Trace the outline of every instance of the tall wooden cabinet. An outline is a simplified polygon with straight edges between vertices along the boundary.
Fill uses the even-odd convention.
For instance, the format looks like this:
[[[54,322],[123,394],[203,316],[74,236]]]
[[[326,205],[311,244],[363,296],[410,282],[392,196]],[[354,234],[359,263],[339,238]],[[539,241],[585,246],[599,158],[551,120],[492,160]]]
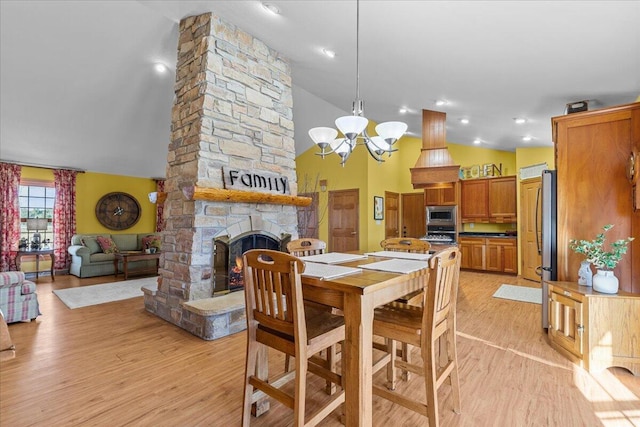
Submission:
[[[636,238],[630,245],[629,251],[614,270],[623,291],[640,293],[640,209],[634,211],[634,187],[628,173],[632,152],[640,151],[640,102],[615,107],[566,115],[552,118],[552,130],[556,153],[557,185],[557,230],[558,280],[577,282],[577,273],[583,256],[575,253],[569,249],[569,239],[594,239],[605,224],[614,224],[614,228],[606,234],[608,242],[632,236]]]

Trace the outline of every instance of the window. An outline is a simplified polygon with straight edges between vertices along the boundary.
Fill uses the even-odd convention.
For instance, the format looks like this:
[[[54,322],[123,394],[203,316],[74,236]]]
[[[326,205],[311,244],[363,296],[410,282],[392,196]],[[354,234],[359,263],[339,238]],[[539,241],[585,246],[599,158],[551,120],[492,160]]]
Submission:
[[[34,240],[34,234],[39,233],[42,247],[52,247],[53,243],[53,216],[55,197],[55,190],[53,182],[25,182],[23,181],[19,191],[20,209],[20,219],[21,243],[23,238],[29,248]],[[29,230],[27,226],[27,219],[31,218],[43,218],[48,219],[46,229],[34,230]]]

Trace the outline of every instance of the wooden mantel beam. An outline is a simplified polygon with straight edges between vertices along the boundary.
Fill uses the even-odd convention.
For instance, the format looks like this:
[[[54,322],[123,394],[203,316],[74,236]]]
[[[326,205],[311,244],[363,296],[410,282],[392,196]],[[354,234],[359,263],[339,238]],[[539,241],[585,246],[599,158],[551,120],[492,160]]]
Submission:
[[[257,203],[302,206],[308,206],[312,203],[312,199],[308,197],[294,196],[290,195],[267,193],[215,188],[204,188],[195,186],[185,187],[181,190],[188,200],[197,200],[216,201],[232,203]]]

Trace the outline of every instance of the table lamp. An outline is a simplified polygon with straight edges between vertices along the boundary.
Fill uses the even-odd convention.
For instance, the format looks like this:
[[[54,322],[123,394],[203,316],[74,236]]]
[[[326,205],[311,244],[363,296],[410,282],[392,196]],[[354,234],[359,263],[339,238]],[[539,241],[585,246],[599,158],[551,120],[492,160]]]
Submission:
[[[27,226],[27,231],[34,231],[32,240],[31,249],[39,250],[41,245],[41,236],[38,231],[42,230],[46,230],[48,226],[48,219],[44,218],[29,218],[26,220]]]

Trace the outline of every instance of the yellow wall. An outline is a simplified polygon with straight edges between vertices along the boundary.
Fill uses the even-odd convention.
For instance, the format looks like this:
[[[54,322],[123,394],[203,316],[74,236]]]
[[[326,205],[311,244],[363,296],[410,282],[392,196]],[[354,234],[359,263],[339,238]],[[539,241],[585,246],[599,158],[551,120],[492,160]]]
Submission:
[[[325,213],[320,224],[319,238],[328,242],[328,214],[326,214],[328,191],[359,188],[360,201],[360,250],[378,250],[380,241],[384,239],[384,221],[377,222],[373,220],[373,196],[384,196],[385,191],[403,193],[422,192],[412,188],[409,168],[413,167],[419,155],[422,143],[420,138],[404,137],[394,146],[399,149],[389,158],[385,157],[385,163],[379,165],[369,156],[365,147],[357,146],[344,168],[340,166],[338,158],[334,153],[323,160],[314,153],[320,151],[314,146],[296,158],[296,162],[299,184],[305,175],[315,183],[316,173],[320,179],[327,179],[327,192],[320,192],[320,211]],[[518,175],[520,168],[545,162],[552,168],[554,167],[554,154],[553,147],[522,148],[512,152],[491,149],[487,148],[447,143],[452,159],[463,167],[488,163],[501,164],[503,175]],[[474,224],[473,229],[466,225],[463,231],[495,232],[516,229],[516,224]],[[305,190],[299,187],[300,192]]]
[[[76,233],[106,233],[110,234],[125,233],[143,233],[155,231],[156,204],[149,203],[147,193],[157,190],[155,181],[151,179],[87,172],[78,174],[76,180]],[[99,223],[95,214],[95,207],[98,201],[103,195],[116,191],[125,192],[135,197],[140,204],[142,213],[139,222],[130,228],[120,231],[109,230]],[[54,180],[53,171],[49,169],[28,167],[22,166],[21,178],[51,182]]]

